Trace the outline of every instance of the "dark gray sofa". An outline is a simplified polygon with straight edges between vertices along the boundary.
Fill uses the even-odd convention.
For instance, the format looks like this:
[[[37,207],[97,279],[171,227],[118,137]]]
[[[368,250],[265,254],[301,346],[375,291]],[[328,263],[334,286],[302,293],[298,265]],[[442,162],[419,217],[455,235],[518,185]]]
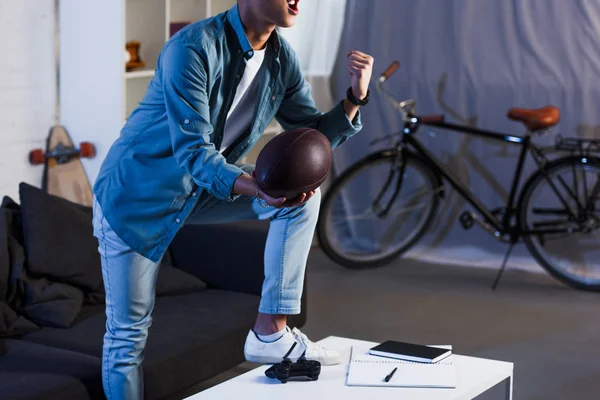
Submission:
[[[240,222],[230,224],[183,227],[170,247],[170,264],[175,270],[186,273],[173,280],[173,276],[159,275],[155,308],[145,355],[144,369],[146,399],[179,399],[190,394],[190,388],[244,361],[242,344],[256,316],[263,277],[263,253],[268,227],[267,222]],[[4,309],[0,307],[0,314],[7,314],[4,332],[0,338],[0,399],[102,399],[101,372],[102,339],[105,325],[104,304],[100,301],[84,300],[74,319],[66,327],[52,326],[32,311],[34,323],[27,318],[28,311],[37,309],[26,300],[8,301],[11,282],[26,287],[21,292],[28,293],[27,286],[40,288],[39,281],[33,286],[32,280],[41,278],[32,272],[26,279],[15,282],[13,261],[7,285],[2,283],[2,270],[0,265],[0,306],[4,295]],[[192,276],[202,281],[204,285],[177,291],[177,280],[191,280]],[[306,300],[303,296],[302,314],[291,318],[289,324],[300,327],[306,322]],[[16,229],[15,237],[20,238],[14,217],[11,224],[4,223],[0,229]],[[11,253],[10,247],[2,246],[0,250],[0,263],[4,252]],[[25,243],[25,261],[23,270],[27,270],[27,239],[23,239]],[[92,299],[85,290],[81,289],[85,299]],[[64,230],[57,229],[56,235],[64,234]],[[64,302],[66,295],[58,298]]]

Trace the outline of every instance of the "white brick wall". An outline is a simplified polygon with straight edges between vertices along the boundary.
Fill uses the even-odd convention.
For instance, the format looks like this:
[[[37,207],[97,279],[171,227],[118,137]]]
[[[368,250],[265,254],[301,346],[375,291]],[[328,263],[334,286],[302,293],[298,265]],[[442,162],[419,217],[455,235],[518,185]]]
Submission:
[[[55,122],[55,77],[56,73],[54,53],[54,0],[0,0],[0,196],[8,195],[18,201],[18,183],[24,181],[40,187],[43,166],[30,166],[27,155],[31,149],[44,146],[46,136],[50,128]]]

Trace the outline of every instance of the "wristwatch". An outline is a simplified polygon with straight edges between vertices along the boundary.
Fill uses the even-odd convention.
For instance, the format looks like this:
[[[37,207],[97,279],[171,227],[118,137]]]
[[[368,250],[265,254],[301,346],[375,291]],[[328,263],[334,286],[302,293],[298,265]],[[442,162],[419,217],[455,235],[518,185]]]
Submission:
[[[370,89],[367,90],[367,95],[361,100],[357,99],[353,94],[352,91],[352,87],[349,87],[346,93],[347,98],[353,105],[358,106],[363,106],[367,104],[369,100],[370,93]]]

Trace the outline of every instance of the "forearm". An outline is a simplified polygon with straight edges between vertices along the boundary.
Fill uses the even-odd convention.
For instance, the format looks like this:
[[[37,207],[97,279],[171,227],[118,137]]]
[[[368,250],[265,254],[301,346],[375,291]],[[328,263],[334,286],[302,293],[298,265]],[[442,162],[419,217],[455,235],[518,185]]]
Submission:
[[[343,106],[344,110],[350,121],[354,121],[359,109],[359,106],[357,106],[351,103],[348,99],[344,99],[343,102]]]
[[[255,196],[257,191],[257,187],[254,180],[250,175],[246,174],[241,174],[236,180],[234,184],[233,190],[233,194],[238,194],[248,196]]]

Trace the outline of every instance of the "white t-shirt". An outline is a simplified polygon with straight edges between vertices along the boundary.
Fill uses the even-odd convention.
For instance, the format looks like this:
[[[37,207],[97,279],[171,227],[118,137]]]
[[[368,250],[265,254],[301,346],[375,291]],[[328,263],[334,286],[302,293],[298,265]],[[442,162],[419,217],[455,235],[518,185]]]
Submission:
[[[221,145],[220,152],[225,151],[250,125],[254,117],[254,112],[260,85],[260,79],[256,78],[265,57],[266,48],[261,50],[254,50],[254,54],[246,63],[244,73],[237,87],[235,95],[225,123],[223,139]]]

